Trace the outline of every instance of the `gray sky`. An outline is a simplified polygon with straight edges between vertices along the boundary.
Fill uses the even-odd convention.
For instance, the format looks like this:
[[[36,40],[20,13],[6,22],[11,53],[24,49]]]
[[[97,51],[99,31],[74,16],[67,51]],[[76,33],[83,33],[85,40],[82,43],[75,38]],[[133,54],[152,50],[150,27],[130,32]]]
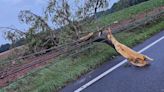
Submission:
[[[28,26],[19,22],[18,19],[18,15],[20,10],[32,10],[30,11],[37,13],[35,14],[42,15],[43,13],[43,11],[48,1],[49,0],[0,0],[0,27],[14,26],[15,27],[19,29],[23,30],[27,29]],[[0,45],[6,43],[8,43],[8,41],[4,39],[3,34],[2,36],[2,31],[0,31]],[[119,1],[117,0],[110,0],[109,7],[110,7],[114,4],[112,3]],[[71,0],[72,5],[73,4],[73,0]]]

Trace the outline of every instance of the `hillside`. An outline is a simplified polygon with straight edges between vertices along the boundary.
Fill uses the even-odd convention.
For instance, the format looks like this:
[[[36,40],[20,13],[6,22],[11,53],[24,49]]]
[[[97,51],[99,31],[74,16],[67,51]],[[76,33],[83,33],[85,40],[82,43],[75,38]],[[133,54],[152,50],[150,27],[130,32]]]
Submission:
[[[117,55],[115,51],[113,49],[106,45],[101,43],[94,43],[95,45],[86,51],[80,54],[76,55],[72,57],[60,58],[56,60],[50,60],[56,62],[52,62],[48,65],[43,68],[37,69],[32,71],[26,76],[12,83],[8,86],[0,90],[7,92],[17,91],[20,92],[37,92],[35,91],[44,92],[51,92],[56,91],[60,89],[72,81],[77,79],[78,78],[82,75],[90,71],[104,63],[110,56],[110,59],[115,57]],[[133,17],[139,18],[142,15],[146,12],[152,11],[153,9],[161,7],[162,11],[163,10],[164,2],[163,0],[151,0],[146,2],[145,2],[125,9],[112,14],[106,15],[101,17],[94,23],[90,25],[86,25],[86,28],[92,30],[90,31],[95,31],[97,26],[98,27],[102,27],[107,26],[111,24],[116,21],[117,21],[122,24],[126,24],[122,21],[126,21],[129,20]],[[137,44],[150,37],[154,34],[160,31],[164,26],[163,17],[161,17],[161,18],[155,21],[154,21],[147,25],[141,26],[132,30],[126,31],[122,31],[114,35],[121,41],[121,42],[129,46],[133,46]],[[143,18],[146,16],[142,16],[141,18]]]

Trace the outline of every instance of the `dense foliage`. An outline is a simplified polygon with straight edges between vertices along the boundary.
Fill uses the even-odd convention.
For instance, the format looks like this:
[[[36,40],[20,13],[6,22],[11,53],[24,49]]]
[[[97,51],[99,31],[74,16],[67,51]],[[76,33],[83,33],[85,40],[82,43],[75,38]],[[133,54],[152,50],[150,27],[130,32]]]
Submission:
[[[4,44],[0,46],[0,53],[6,51],[10,48],[10,44],[6,43],[8,44]]]

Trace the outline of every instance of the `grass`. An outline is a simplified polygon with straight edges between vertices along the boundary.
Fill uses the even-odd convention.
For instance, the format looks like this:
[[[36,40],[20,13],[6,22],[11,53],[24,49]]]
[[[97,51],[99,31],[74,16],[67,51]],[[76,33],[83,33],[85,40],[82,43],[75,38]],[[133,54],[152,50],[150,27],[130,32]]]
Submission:
[[[64,58],[56,60],[48,65],[46,67],[39,70],[33,70],[35,71],[29,73],[28,76],[22,78],[12,83],[8,86],[4,88],[0,89],[0,91],[5,92],[52,92],[57,91],[61,88],[65,86],[68,82],[75,80],[81,76],[82,75],[94,69],[104,63],[107,59],[111,58],[117,54],[114,49],[107,45],[102,43],[95,43],[96,45],[92,48],[73,58],[71,57]],[[126,31],[115,34],[116,38],[121,42],[131,47],[141,42],[150,37],[154,34],[159,32],[164,26],[164,22],[162,18],[161,21],[158,21],[146,26],[142,28],[137,28],[132,31]],[[164,1],[162,0],[150,0],[150,1],[139,4],[112,14],[108,15],[102,17],[97,20],[100,26],[102,25],[104,26],[110,24],[115,21],[120,21],[118,20],[126,19],[138,13],[143,12],[152,8],[164,5]],[[93,24],[88,28],[92,29],[93,28],[94,29],[97,24]]]
[[[146,2],[144,2],[140,4],[135,5],[128,8],[126,8],[117,12],[107,15],[104,16],[99,18],[98,20],[91,24],[87,27],[84,28],[88,28],[85,30],[89,29],[88,30],[92,29],[92,31],[94,31],[98,28],[96,27],[100,27],[100,28],[111,24],[115,21],[118,21],[130,18],[135,15],[139,13],[144,13],[146,11],[150,10],[154,8],[159,7],[164,5],[164,0],[150,0]]]

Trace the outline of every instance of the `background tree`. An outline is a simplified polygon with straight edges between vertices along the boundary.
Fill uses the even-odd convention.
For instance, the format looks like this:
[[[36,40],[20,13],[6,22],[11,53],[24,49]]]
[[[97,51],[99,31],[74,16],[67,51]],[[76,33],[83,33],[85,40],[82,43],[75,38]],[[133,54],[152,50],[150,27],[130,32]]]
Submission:
[[[120,0],[120,1],[114,4],[109,11],[114,12],[118,11],[125,8],[135,5],[142,2],[149,1],[147,0]]]
[[[5,33],[4,34],[5,39],[6,39],[11,42],[11,47],[13,48],[16,44],[16,43],[22,39],[24,39],[26,34],[26,33],[20,30],[13,27],[0,27],[1,31]]]
[[[8,50],[9,50],[10,46],[10,44],[8,43],[6,44],[2,44],[0,47],[0,53],[4,52]]]

